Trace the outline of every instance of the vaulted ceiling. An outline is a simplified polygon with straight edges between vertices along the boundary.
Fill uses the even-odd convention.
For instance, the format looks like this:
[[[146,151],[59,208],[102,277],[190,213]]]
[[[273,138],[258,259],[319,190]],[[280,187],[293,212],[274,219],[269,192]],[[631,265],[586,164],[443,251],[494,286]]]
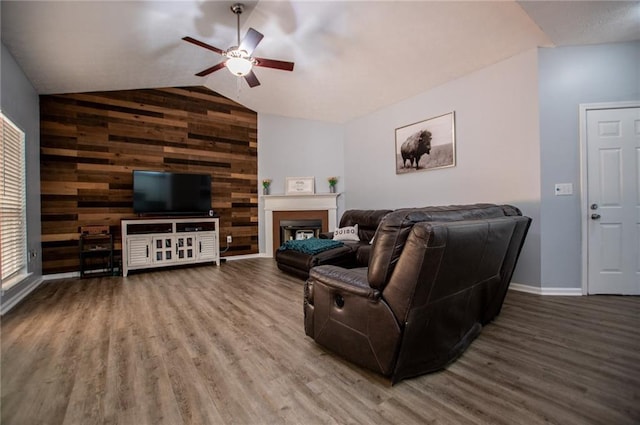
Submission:
[[[258,112],[333,122],[345,122],[538,46],[555,46],[640,40],[640,2],[587,1],[243,1],[247,9],[241,16],[241,36],[251,27],[266,35],[255,51],[256,56],[296,62],[293,73],[257,67],[255,71],[262,84],[254,89],[224,69],[205,77],[197,77],[193,74],[220,62],[220,55],[180,40],[188,35],[225,50],[236,43],[236,16],[229,10],[234,1],[22,1],[2,0],[0,4],[2,42],[9,50],[39,93],[47,94],[179,86],[204,85]]]

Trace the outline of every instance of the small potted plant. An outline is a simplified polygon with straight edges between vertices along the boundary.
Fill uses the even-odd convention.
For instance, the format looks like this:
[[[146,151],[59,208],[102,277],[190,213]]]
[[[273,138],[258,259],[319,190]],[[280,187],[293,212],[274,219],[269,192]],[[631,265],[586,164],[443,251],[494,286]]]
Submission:
[[[336,186],[338,181],[338,177],[334,176],[330,176],[332,177],[328,177],[328,180],[330,193],[335,193],[336,191]]]
[[[263,195],[269,195],[269,191],[271,182],[271,179],[263,179],[262,183],[263,191]]]

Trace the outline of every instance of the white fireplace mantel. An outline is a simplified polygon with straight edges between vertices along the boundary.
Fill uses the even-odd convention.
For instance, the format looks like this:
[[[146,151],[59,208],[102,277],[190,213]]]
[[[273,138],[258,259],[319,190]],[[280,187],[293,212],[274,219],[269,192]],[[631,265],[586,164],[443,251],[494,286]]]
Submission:
[[[265,232],[265,251],[267,257],[273,257],[273,211],[297,211],[326,210],[328,214],[328,231],[334,231],[337,225],[337,199],[340,193],[323,193],[321,194],[297,195],[267,195],[261,196],[264,202],[265,222],[264,230]]]

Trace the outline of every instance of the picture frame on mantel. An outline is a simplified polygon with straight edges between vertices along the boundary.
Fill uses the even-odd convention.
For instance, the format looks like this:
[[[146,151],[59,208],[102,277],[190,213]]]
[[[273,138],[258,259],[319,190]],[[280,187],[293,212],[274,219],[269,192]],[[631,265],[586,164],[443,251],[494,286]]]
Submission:
[[[285,195],[311,195],[315,193],[315,177],[286,177]]]

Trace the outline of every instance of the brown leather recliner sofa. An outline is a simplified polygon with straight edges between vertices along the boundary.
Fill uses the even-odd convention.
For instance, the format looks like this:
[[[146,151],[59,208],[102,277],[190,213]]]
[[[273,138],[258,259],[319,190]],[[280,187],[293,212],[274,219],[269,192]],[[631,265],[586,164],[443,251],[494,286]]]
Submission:
[[[514,207],[506,205],[478,204],[474,205],[395,210],[385,216],[378,229],[371,251],[368,266],[350,269],[329,265],[314,267],[305,285],[304,300],[305,332],[319,344],[352,362],[387,376],[395,383],[403,379],[441,369],[461,355],[485,325],[499,313],[531,220]]]
[[[276,250],[275,257],[278,268],[286,272],[304,279],[308,278],[310,269],[316,266],[329,264],[349,268],[365,264],[368,258],[370,243],[381,221],[391,210],[354,210],[346,210],[342,216],[338,227],[342,228],[351,226],[358,225],[358,236],[361,241],[345,241],[343,246],[314,254],[308,254],[292,250]],[[329,239],[333,238],[333,232],[320,233],[320,238]]]

